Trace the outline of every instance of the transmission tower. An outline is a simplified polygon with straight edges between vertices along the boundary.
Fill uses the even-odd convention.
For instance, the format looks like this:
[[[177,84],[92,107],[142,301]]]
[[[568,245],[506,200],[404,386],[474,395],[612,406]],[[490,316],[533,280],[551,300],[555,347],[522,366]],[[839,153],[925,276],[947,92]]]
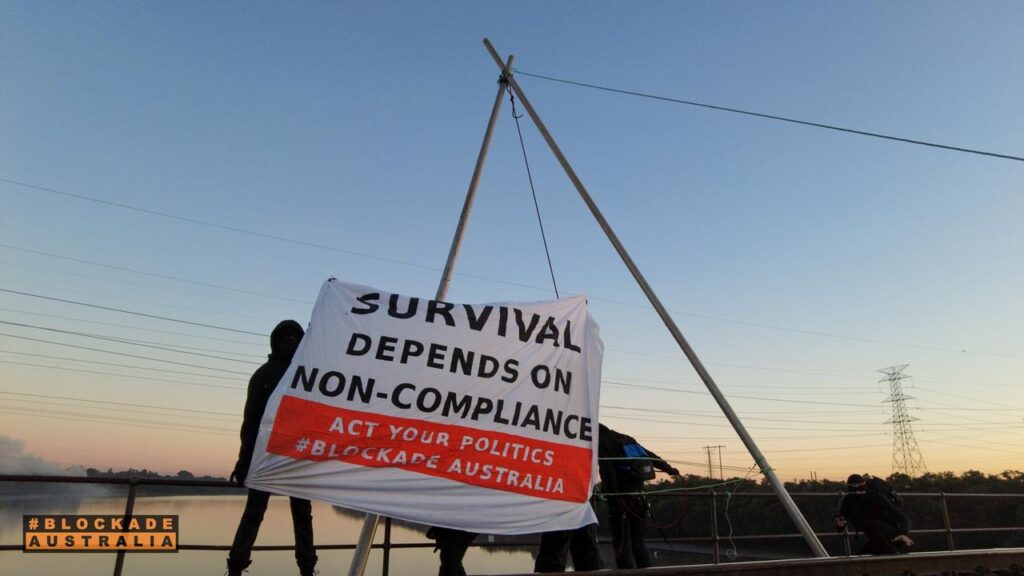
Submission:
[[[902,386],[902,381],[910,376],[902,373],[909,365],[905,364],[881,369],[877,371],[886,376],[878,382],[889,384],[890,396],[883,402],[890,403],[892,417],[885,423],[893,425],[893,450],[892,473],[903,473],[913,477],[926,473],[927,469],[910,423],[919,419],[911,417],[908,413],[905,401],[914,398],[903,393]]]

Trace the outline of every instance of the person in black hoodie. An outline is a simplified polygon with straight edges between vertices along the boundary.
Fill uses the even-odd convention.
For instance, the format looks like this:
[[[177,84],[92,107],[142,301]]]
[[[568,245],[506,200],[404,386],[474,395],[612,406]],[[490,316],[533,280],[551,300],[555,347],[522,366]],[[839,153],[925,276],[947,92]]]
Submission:
[[[858,550],[857,554],[894,554],[905,553],[907,547],[913,545],[913,540],[908,536],[911,526],[909,517],[889,499],[874,491],[868,489],[868,480],[860,474],[851,474],[847,480],[847,493],[842,500],[840,512],[835,516],[837,530],[843,531],[849,523],[857,530],[864,533],[868,541]]]
[[[617,569],[651,567],[651,560],[644,540],[649,509],[643,490],[645,480],[653,478],[653,467],[674,476],[679,476],[679,471],[654,453],[639,445],[634,438],[599,424],[599,470],[601,481],[601,492],[606,494]],[[650,469],[647,478],[635,472],[635,468],[646,464]],[[634,451],[640,452],[644,455],[629,454]]]
[[[251,462],[262,418],[269,398],[287,369],[304,334],[302,326],[293,320],[284,320],[275,327],[271,335],[271,352],[266,363],[256,370],[250,379],[240,434],[241,442],[238,459],[229,479],[241,486],[245,482]],[[270,493],[249,488],[245,509],[239,523],[227,561],[228,576],[239,576],[251,563],[251,551],[267,508]],[[313,540],[311,506],[310,501],[292,497],[290,501],[295,540],[295,557],[302,576],[312,576],[317,560]]]

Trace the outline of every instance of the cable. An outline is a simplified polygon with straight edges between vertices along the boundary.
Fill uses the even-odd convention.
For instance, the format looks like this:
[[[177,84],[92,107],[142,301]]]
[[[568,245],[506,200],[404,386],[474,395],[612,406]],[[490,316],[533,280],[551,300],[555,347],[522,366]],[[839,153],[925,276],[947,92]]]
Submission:
[[[204,298],[223,300],[234,302],[245,302],[260,306],[266,306],[266,301],[251,299],[245,299],[233,294],[219,294],[191,289],[163,286],[152,283],[134,281],[77,272],[66,271],[40,266],[35,266],[5,261],[0,261],[0,266],[13,267],[59,275],[63,279],[70,277],[84,278],[112,284],[119,286],[135,286],[167,292],[197,296]],[[307,310],[307,306],[289,303],[275,303],[276,306]],[[83,294],[83,291],[76,291]],[[24,285],[28,283],[18,283]]]
[[[32,249],[17,247],[11,245],[0,243],[0,248],[3,248],[70,261],[147,276],[169,280],[200,286],[213,288],[263,297],[304,304],[312,304],[312,302],[242,289],[223,286],[215,284],[185,279],[173,276],[137,270],[125,267],[66,256]]]
[[[183,216],[73,193],[4,178],[0,178],[1,182],[45,192],[148,214],[210,227],[288,243],[385,262],[413,267],[418,269],[441,273],[442,269],[410,262],[358,252],[321,244],[210,222]],[[458,276],[489,281],[507,285],[546,291],[546,289],[524,284],[469,274],[456,272]]]
[[[303,241],[207,222],[139,207],[121,204],[80,194],[75,194],[0,177],[1,182],[50,193],[175,219],[297,244],[364,257],[436,272],[442,269],[409,262],[350,251]],[[1024,358],[1020,355],[969,351],[962,348],[947,348],[889,341],[808,330],[765,324],[672,309],[668,309],[671,313],[689,317],[777,331],[873,344],[903,347],[961,354],[966,354],[995,357]],[[546,288],[478,275],[456,272],[458,276],[546,292]],[[642,304],[591,295],[587,299],[647,310],[653,310],[649,304]]]
[[[260,322],[264,322],[266,318],[226,311],[225,307],[218,307],[214,310],[204,307],[189,306],[196,300],[191,298],[187,304],[174,303],[165,299],[159,299],[155,303],[152,298],[136,298],[114,294],[108,289],[101,289],[97,291],[82,290],[79,284],[72,288],[70,283],[66,281],[58,281],[58,284],[43,284],[3,278],[0,282],[17,287],[11,289],[30,290],[37,292],[50,290],[69,298],[73,295],[96,297],[107,299],[116,299],[119,306],[123,303],[133,303],[198,313],[204,317],[211,315],[227,316]]]
[[[612,409],[651,413],[670,414],[696,417],[721,419],[723,416],[721,412],[715,413],[702,413],[661,409],[642,408],[610,405],[601,405],[601,409]],[[855,425],[868,425],[869,423],[860,422],[820,421],[800,419],[800,423],[807,424],[832,424]],[[744,420],[757,421],[780,422],[793,422],[792,418],[787,419],[781,418],[745,417]]]
[[[204,369],[227,373],[249,376],[248,372],[242,372],[222,369],[205,366],[179,362],[150,357],[117,352],[108,350],[81,346],[46,340],[4,333],[0,333],[0,335],[17,339],[51,344],[73,348],[101,352],[110,354],[171,364]]]
[[[509,95],[511,104],[511,112],[516,124],[517,132],[532,195],[542,239],[556,298],[560,298],[547,241],[534,184],[519,120],[523,116],[516,113],[515,98],[512,88],[506,85],[506,89]]]
[[[0,307],[0,311],[65,320],[76,322],[115,327],[150,332],[216,341],[230,343],[241,344],[251,346],[263,346],[252,342],[234,340],[210,336],[204,336],[193,334],[148,328],[136,326],[92,320],[53,314],[49,314],[37,312],[31,312]]]
[[[785,399],[733,394],[726,394],[727,398],[745,399],[774,402],[814,405],[824,405],[854,407],[865,407],[872,408],[876,406],[874,405],[818,401]],[[653,390],[696,395],[704,395],[705,393],[698,391],[684,390],[653,386],[649,386],[602,380],[602,384],[609,384],[622,387]],[[1021,411],[1020,408],[991,409],[985,408],[968,408],[954,407],[944,409],[968,411]]]
[[[98,305],[65,299],[45,296],[33,293],[0,288],[0,292],[8,293],[37,298],[47,300],[116,312],[150,318],[207,328],[233,332],[263,337],[269,337],[268,334],[254,332],[201,323],[161,316]]]
[[[230,436],[237,437],[237,434],[224,429],[207,428],[199,429],[192,427],[178,427],[168,424],[153,424],[152,422],[135,420],[131,421],[115,421],[98,418],[92,415],[39,410],[31,411],[13,410],[8,408],[0,407],[0,413],[10,414],[16,416],[30,416],[37,418],[57,419],[63,421],[76,421],[121,426],[126,426],[143,428],[189,432],[200,434]]]
[[[790,403],[814,405],[824,405],[854,407],[867,407],[872,408],[876,405],[844,403],[803,400],[794,400],[741,395],[731,394],[727,394],[727,398],[746,399],[786,403]],[[702,392],[641,385],[631,384],[602,380],[602,384],[606,382],[620,386],[632,388],[648,389],[687,394],[702,395],[706,395],[706,392]]]
[[[163,346],[156,343],[146,341],[127,339],[74,331],[0,320],[0,324],[46,331],[84,337],[160,350],[208,358],[242,363],[252,365],[252,361],[187,351],[187,347],[179,347]],[[262,356],[224,351],[215,351],[221,353],[262,359]]]
[[[0,353],[12,354],[16,355],[79,362],[106,366],[126,368],[157,372],[196,376],[226,380],[237,381],[239,378],[232,376],[223,376],[157,368],[131,365],[121,364],[59,356],[31,353],[0,349]]]
[[[48,332],[55,332],[59,334],[66,334],[117,343],[156,349],[161,351],[213,359],[252,365],[254,361],[248,360],[240,360],[236,358],[229,358],[222,356],[218,356],[196,352],[189,352],[179,349],[167,346],[160,346],[151,344],[141,343],[141,340],[131,340],[124,338],[116,338],[109,336],[101,336],[97,334],[90,334],[87,332],[77,332],[73,330],[61,330],[58,328],[48,328],[44,326],[34,326],[30,324],[24,324],[16,322],[8,322],[5,320],[0,320],[0,324],[22,328],[31,328]]]
[[[0,391],[0,394],[54,400],[62,400],[87,403],[153,409],[180,412],[232,417],[237,418],[239,414],[191,409],[178,408],[119,402],[60,396],[12,392]]]
[[[531,73],[514,69],[515,74],[571,85],[609,92],[715,110],[751,116],[853,134],[966,153],[1024,162],[1024,157],[960,147],[860,130],[751,111],[634,91],[603,86]]]
[[[61,401],[41,400],[26,398],[0,398],[0,402],[8,402],[16,404],[4,407],[11,409],[15,408],[36,409],[70,409],[89,410],[85,414],[101,418],[114,418],[138,416],[145,417],[161,416],[174,418],[178,424],[187,426],[195,424],[204,426],[212,424],[236,424],[240,421],[238,417],[215,416],[198,414],[186,414],[172,413],[126,407],[90,406],[82,406]]]
[[[72,372],[78,374],[87,374],[108,376],[124,378],[134,380],[141,380],[168,383],[178,386],[193,386],[205,388],[212,388],[225,389],[235,391],[244,391],[245,387],[197,383],[186,382],[164,379],[98,371],[85,370],[78,368],[73,368],[35,364],[5,360],[0,360],[0,364],[9,364],[14,365]]]

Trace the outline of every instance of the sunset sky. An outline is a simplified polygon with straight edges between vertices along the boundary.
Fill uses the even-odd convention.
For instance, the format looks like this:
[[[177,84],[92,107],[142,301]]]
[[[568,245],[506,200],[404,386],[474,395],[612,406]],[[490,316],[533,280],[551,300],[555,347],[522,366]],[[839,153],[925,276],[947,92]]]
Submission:
[[[891,472],[893,452],[881,368],[908,363],[905,389],[916,438],[929,471],[999,471],[1024,467],[1024,233],[1024,162],[873,138],[545,81],[529,73],[1019,157],[1024,156],[1024,4],[1017,2],[816,2],[520,3],[2,3],[0,15],[0,436],[21,442],[21,451],[57,464],[228,475],[234,463],[247,379],[269,351],[267,334],[284,317],[307,323],[320,284],[330,276],[407,295],[431,297],[436,290],[494,97],[498,71],[480,43],[488,36],[503,54],[515,53],[519,81],[602,210],[783,479]],[[722,445],[726,475],[745,475],[751,460],[526,117],[520,119],[559,290],[587,296],[606,345],[601,421],[636,437],[687,472],[707,473],[704,445]],[[554,299],[512,111],[505,101],[448,299],[475,303]]]

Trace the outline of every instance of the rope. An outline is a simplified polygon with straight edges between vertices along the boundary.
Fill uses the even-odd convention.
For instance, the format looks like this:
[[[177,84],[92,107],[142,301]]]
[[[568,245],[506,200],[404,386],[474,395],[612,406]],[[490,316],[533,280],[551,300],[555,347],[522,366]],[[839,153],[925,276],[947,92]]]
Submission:
[[[739,490],[727,490],[724,510],[724,514],[728,528],[727,540],[730,546],[726,551],[726,557],[734,562],[738,557],[738,548],[733,538],[733,527],[729,513],[729,507],[733,494]],[[751,474],[757,466],[756,462],[748,471],[746,476],[738,482],[742,482],[749,478]]]
[[[718,487],[727,486],[743,482],[745,479],[734,479],[722,482],[704,485],[689,487],[678,487],[648,490],[643,490],[631,492],[602,492],[601,495],[605,497],[630,496],[639,496],[655,494],[663,494],[684,492],[691,492],[710,489]]]
[[[515,69],[516,74],[556,82],[609,92],[710,109],[740,114],[784,122],[889,140],[978,155],[1024,162],[1024,157],[960,147],[860,130],[757,112],[645,93],[636,91],[614,88],[525,72]]]
[[[512,115],[515,121],[520,144],[535,208],[542,238],[543,244],[556,297],[560,298],[550,255],[540,211],[537,197],[530,167],[519,120],[523,116],[516,111],[515,97],[511,87],[505,86],[511,101]]]

